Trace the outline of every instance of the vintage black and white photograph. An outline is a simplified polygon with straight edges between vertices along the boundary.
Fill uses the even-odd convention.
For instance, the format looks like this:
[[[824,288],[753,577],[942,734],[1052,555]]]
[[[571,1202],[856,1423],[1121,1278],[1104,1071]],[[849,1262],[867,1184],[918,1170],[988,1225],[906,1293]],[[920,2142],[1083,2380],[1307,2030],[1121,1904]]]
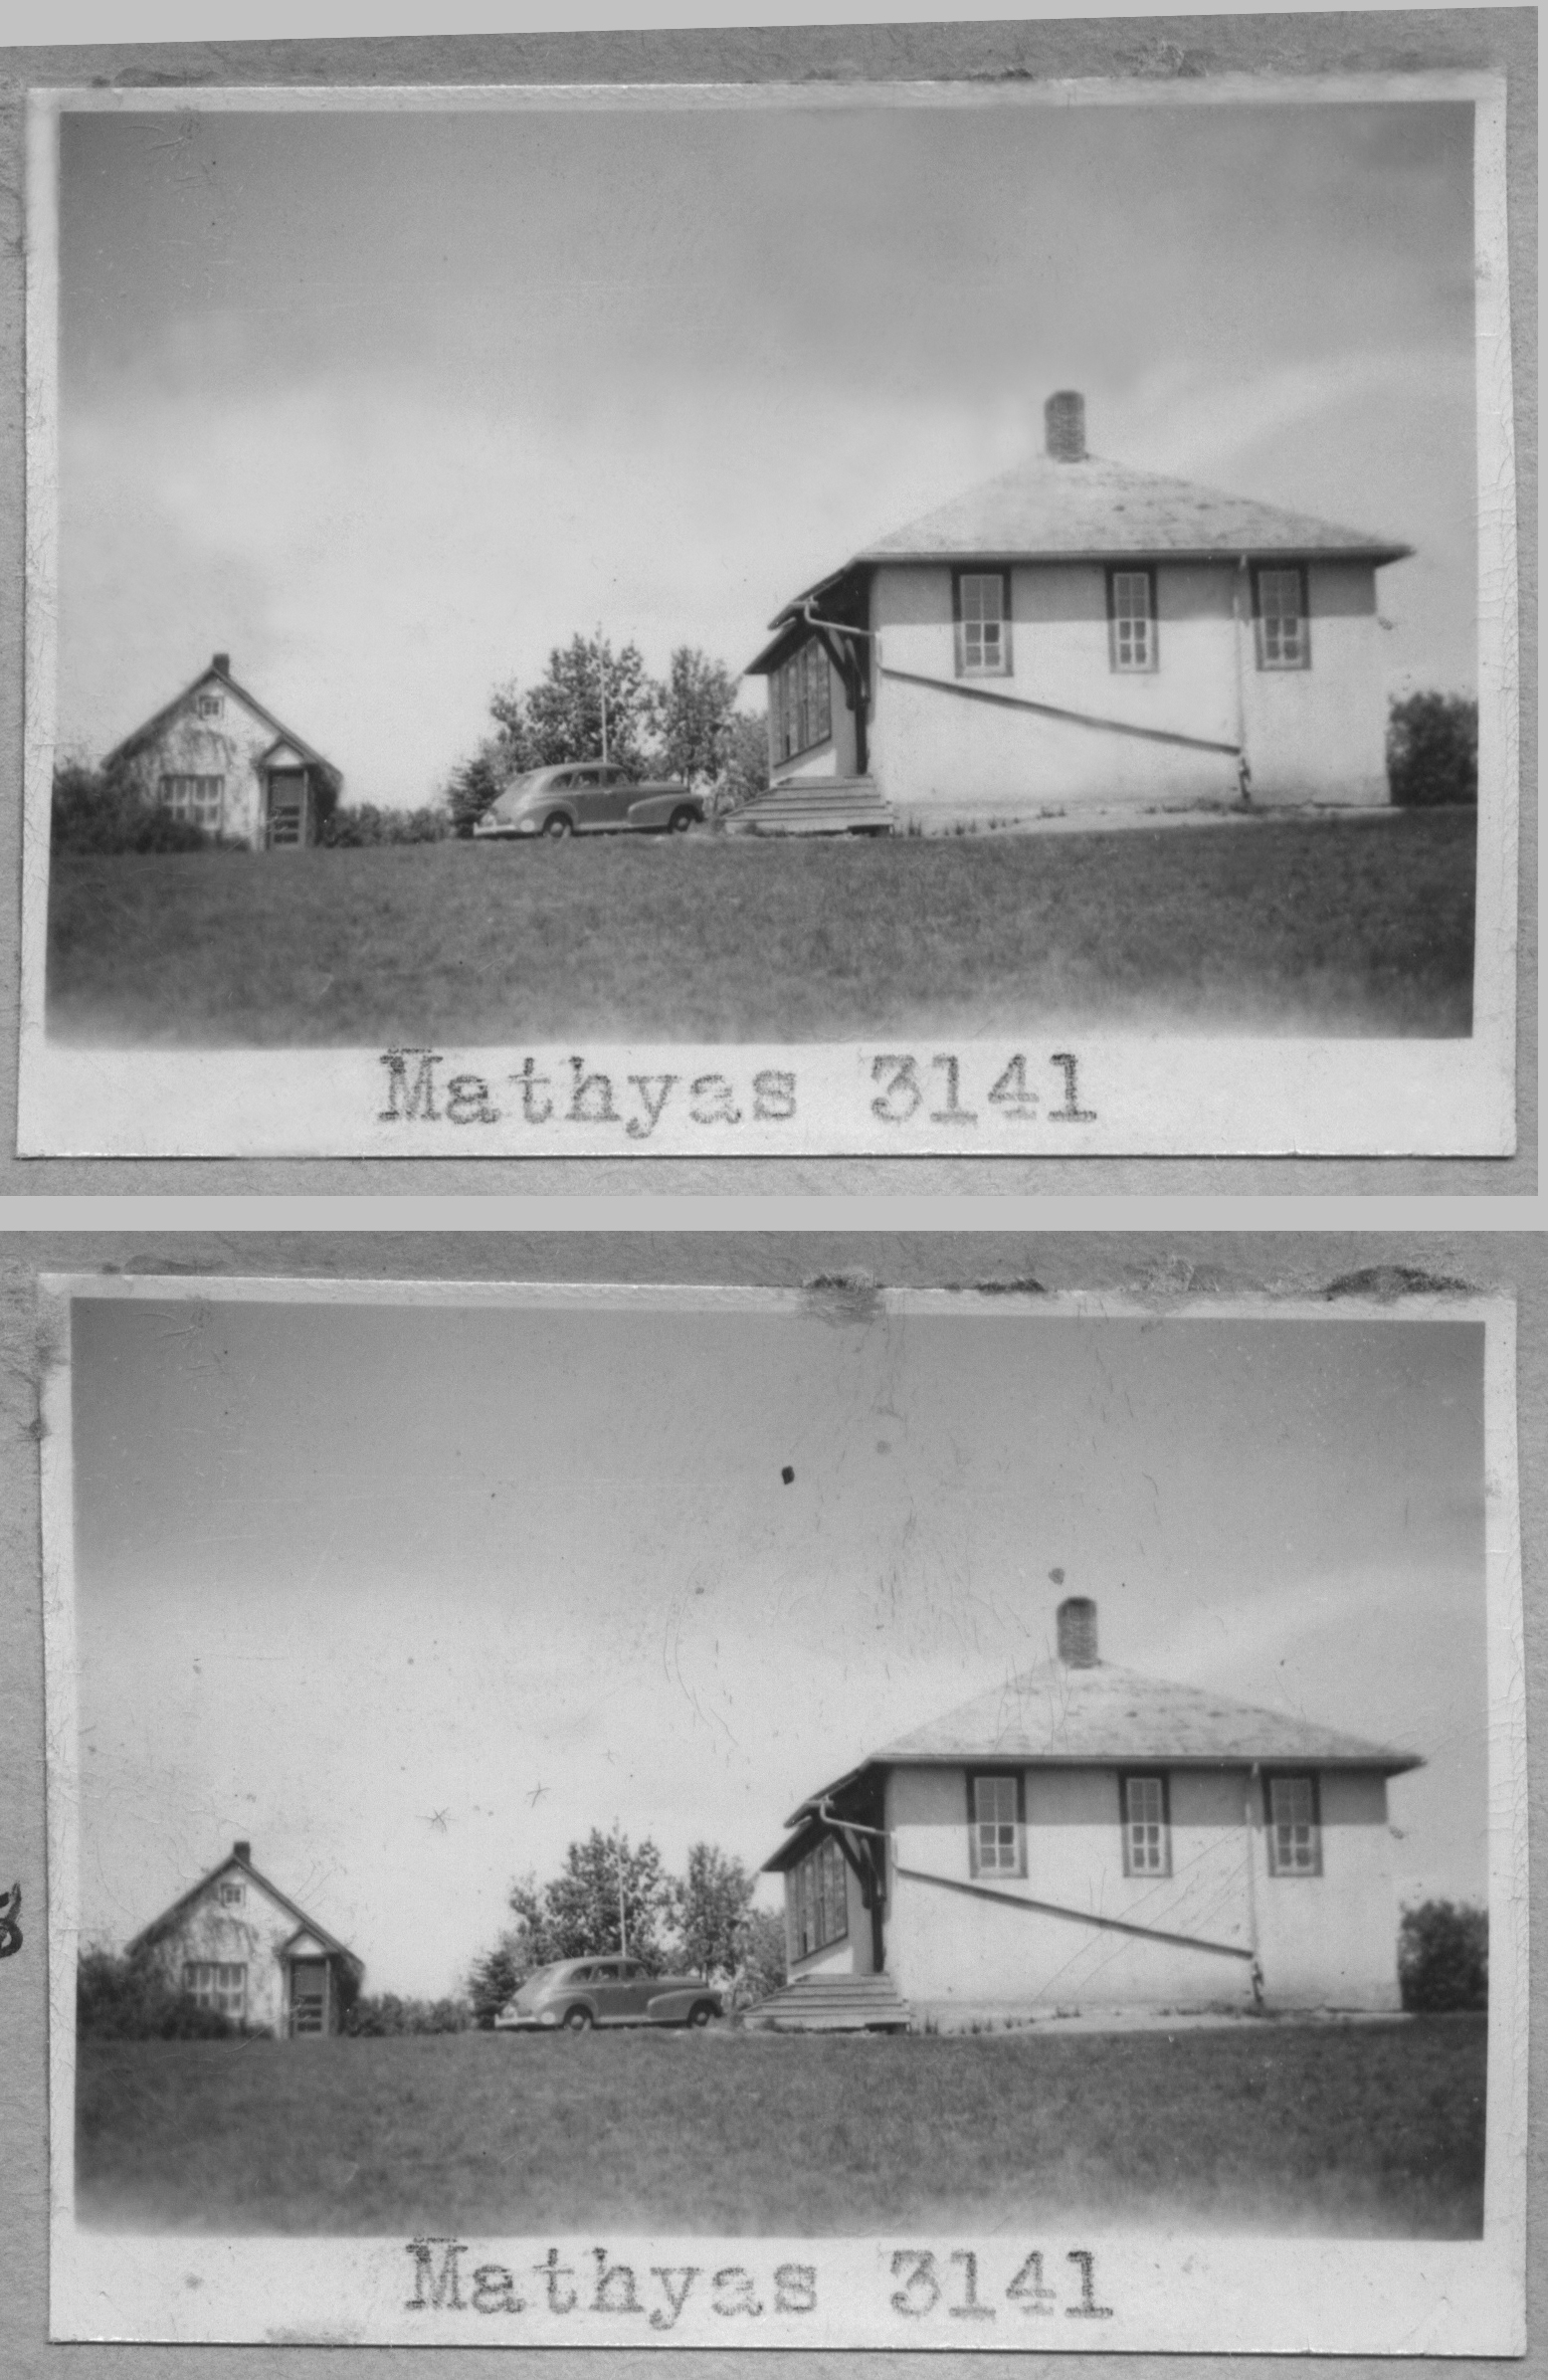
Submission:
[[[30,177],[34,649],[23,1146],[35,1153],[744,1154],[938,1150],[1014,1156],[1146,1150],[1501,1153],[1513,1145],[1514,892],[1513,487],[1502,85],[1474,75],[1400,77],[444,91],[82,91],[35,95]]]
[[[56,2337],[555,2344],[1225,2348],[1518,2353],[1523,2268],[1525,1985],[1524,1801],[1510,1306],[1455,1294],[1305,1304],[899,1291],[468,1288],[123,1279],[51,1285],[45,1445]]]

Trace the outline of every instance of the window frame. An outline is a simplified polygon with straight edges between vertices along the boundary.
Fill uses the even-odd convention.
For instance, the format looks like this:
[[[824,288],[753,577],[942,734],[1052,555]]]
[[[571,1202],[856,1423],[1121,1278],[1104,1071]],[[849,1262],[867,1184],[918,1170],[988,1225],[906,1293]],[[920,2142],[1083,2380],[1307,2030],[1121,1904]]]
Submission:
[[[208,832],[223,832],[226,779],[224,772],[174,771],[162,770],[157,779],[157,806],[172,816],[188,820]],[[208,815],[200,806],[201,802],[214,804],[213,813]]]
[[[202,692],[195,699],[195,715],[201,719],[220,718],[224,710],[224,699],[223,695]]]
[[[952,597],[955,675],[960,679],[1007,678],[1013,676],[1013,652],[1012,573],[1008,566],[954,566],[952,573]],[[997,580],[1000,588],[1001,610],[999,623],[1001,652],[999,661],[993,665],[969,665],[966,655],[966,631],[968,626],[964,605],[964,587],[969,580]]]
[[[243,2023],[247,2017],[248,1973],[247,1962],[184,1959],[182,1966],[183,1993],[201,2007]],[[234,2005],[230,1997],[234,1992],[238,1997]]]
[[[1311,666],[1309,592],[1306,564],[1298,561],[1255,563],[1252,568],[1253,605],[1257,669],[1260,672],[1274,674],[1308,671]],[[1266,624],[1262,590],[1264,578],[1294,578],[1296,582],[1297,655],[1294,659],[1270,658],[1267,652]]]
[[[1109,634],[1109,668],[1112,673],[1124,675],[1155,675],[1159,668],[1159,649],[1156,572],[1152,565],[1110,565],[1106,572],[1107,611]],[[1146,658],[1142,661],[1123,660],[1119,653],[1120,626],[1116,583],[1121,579],[1134,579],[1144,582],[1146,608],[1144,613]]]
[[[966,1788],[970,1873],[973,1878],[1026,1878],[1028,1872],[1026,1810],[1026,1780],[1024,1770],[1006,1767],[976,1767],[966,1772]],[[980,1820],[976,1790],[980,1782],[1011,1782],[1014,1787],[1015,1861],[1012,1867],[984,1865],[980,1829],[985,1824],[1002,1825],[1004,1820]]]
[[[1173,1871],[1169,1772],[1158,1768],[1124,1769],[1118,1773],[1119,1808],[1122,1848],[1123,1875],[1140,1881],[1169,1879]],[[1161,1865],[1157,1867],[1141,1866],[1134,1861],[1133,1826],[1155,1823],[1147,1820],[1137,1821],[1130,1816],[1127,1791],[1132,1783],[1155,1783],[1160,1789],[1160,1836]]]
[[[1317,1770],[1276,1769],[1263,1771],[1262,1783],[1267,1875],[1275,1881],[1312,1881],[1324,1875],[1323,1832],[1320,1801],[1320,1778]],[[1277,1845],[1277,1827],[1273,1806],[1273,1786],[1304,1783],[1309,1787],[1310,1804],[1311,1858],[1307,1865],[1280,1866]]]
[[[796,1961],[812,1957],[849,1938],[848,1865],[837,1838],[830,1833],[820,1838],[792,1869],[792,1911]],[[828,1890],[824,1891],[821,1871],[825,1866],[828,1872]],[[806,1920],[809,1909],[812,1917],[810,1943]],[[825,1932],[824,1927],[836,1915],[837,1925]]]

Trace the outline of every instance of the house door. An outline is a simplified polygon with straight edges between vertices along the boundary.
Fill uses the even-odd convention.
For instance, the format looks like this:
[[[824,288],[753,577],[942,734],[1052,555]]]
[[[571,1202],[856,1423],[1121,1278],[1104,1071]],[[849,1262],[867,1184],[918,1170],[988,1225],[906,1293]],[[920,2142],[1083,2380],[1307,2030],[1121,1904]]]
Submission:
[[[268,774],[268,844],[271,849],[297,848],[306,842],[306,772],[302,769],[273,769]]]
[[[323,2035],[328,2029],[328,1987],[327,1964],[323,1958],[296,1958],[290,1962],[290,2033],[294,2037]]]

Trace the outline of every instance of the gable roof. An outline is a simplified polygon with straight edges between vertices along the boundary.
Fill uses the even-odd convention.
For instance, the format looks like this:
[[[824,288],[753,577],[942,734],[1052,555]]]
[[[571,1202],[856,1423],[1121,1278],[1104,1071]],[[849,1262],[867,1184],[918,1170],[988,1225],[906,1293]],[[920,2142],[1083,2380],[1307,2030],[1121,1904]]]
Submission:
[[[154,739],[205,686],[213,683],[237,697],[271,729],[277,740],[290,744],[304,760],[342,782],[340,773],[310,744],[290,730],[259,700],[235,681],[219,661],[214,661],[160,709],[111,750],[104,759],[103,768],[132,757]]]
[[[203,1877],[126,1945],[128,1955],[158,1939],[173,1928],[179,1918],[222,1877],[235,1870],[263,1889],[297,1922],[297,1929],[310,1934],[330,1954],[339,1955],[358,1965],[351,1952],[253,1866],[250,1859],[235,1851]]]
[[[887,563],[1136,560],[1238,560],[1241,556],[1361,559],[1377,566],[1411,556],[1413,546],[1314,516],[1088,455],[1067,461],[1040,453],[869,543],[782,608],[768,626],[778,634],[749,667],[749,675],[768,669],[803,604],[839,585],[852,571]]]
[[[984,1764],[1119,1766],[1147,1761],[1172,1767],[1261,1764],[1372,1770],[1391,1776],[1423,1765],[1423,1756],[1313,1723],[1291,1712],[1262,1709],[1201,1688],[1158,1680],[1101,1661],[1081,1667],[1053,1660],[1030,1669],[880,1747],[856,1768],[801,1804],[785,1824],[793,1828],[818,1812],[821,1803],[870,1769],[893,1765]]]

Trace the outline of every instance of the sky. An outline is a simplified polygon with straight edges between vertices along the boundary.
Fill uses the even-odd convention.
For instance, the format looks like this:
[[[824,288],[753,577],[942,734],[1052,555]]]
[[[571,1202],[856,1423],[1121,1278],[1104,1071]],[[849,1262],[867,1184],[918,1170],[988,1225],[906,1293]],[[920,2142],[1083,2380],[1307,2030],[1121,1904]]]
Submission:
[[[1412,542],[1419,552],[1379,579],[1388,685],[1467,690],[1475,681],[1471,111],[1463,104],[1035,106],[986,99],[967,106],[790,105],[457,114],[65,115],[61,151],[60,745],[97,758],[225,650],[241,683],[344,770],[349,801],[423,802],[485,731],[490,690],[534,675],[574,631],[637,639],[654,671],[683,642],[743,669],[780,604],[857,548],[1040,448],[1044,397],[1060,385],[1084,390],[1090,451]]]
[[[73,1356],[83,1930],[120,1945],[245,1838],[260,1870],[366,1960],[368,1990],[440,1995],[499,1933],[512,1881],[554,1872],[569,1842],[597,1827],[655,1838],[672,1869],[704,1837],[758,1868],[797,1802],[892,1738],[1048,1657],[1063,1594],[1094,1597],[1104,1659],[1422,1753],[1428,1764],[1390,1789],[1399,1897],[1486,1895],[1481,1324],[889,1314],[865,1325],[784,1313],[210,1303],[79,1301]]]

